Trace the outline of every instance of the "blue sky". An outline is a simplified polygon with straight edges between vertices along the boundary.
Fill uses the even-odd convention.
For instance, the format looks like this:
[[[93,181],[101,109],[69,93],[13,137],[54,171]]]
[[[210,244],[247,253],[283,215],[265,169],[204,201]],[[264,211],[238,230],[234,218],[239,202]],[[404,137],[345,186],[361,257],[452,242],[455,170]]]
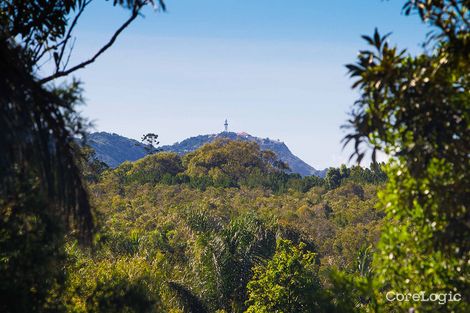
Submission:
[[[348,159],[350,149],[343,150],[340,141],[344,134],[340,127],[347,119],[352,104],[357,97],[357,92],[350,89],[351,81],[347,76],[344,65],[354,61],[358,51],[366,46],[360,34],[371,34],[376,26],[382,32],[394,32],[389,41],[417,53],[427,30],[416,17],[406,17],[401,14],[402,1],[358,0],[331,0],[327,1],[307,0],[280,1],[276,0],[167,0],[168,13],[159,13],[147,10],[145,15],[128,28],[111,49],[93,64],[74,75],[84,82],[86,105],[82,110],[84,115],[94,121],[96,130],[114,132],[137,140],[143,133],[153,132],[159,134],[160,144],[170,144],[198,134],[222,132],[224,119],[228,117],[230,130],[284,141],[294,153],[316,168],[340,165]],[[113,8],[110,2],[97,1],[85,15],[76,33],[77,37],[72,63],[92,54],[110,35],[129,13],[119,8]]]

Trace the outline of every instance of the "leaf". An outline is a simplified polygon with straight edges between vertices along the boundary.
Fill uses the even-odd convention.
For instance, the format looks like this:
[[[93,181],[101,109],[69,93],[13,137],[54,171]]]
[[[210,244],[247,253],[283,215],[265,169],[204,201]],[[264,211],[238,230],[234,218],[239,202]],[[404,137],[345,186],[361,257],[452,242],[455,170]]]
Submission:
[[[373,46],[374,45],[374,41],[371,37],[364,35],[360,36],[371,45]]]

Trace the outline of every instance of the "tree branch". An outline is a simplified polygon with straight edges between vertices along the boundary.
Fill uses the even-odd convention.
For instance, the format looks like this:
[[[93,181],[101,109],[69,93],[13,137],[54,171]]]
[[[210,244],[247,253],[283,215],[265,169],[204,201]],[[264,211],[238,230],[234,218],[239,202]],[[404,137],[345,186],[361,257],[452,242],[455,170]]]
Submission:
[[[56,49],[62,45],[64,44],[65,40],[63,40],[58,43],[54,45],[50,46],[46,46],[44,49],[41,47],[45,46],[42,44],[38,45],[37,49],[35,49],[35,50],[34,54],[33,52],[32,63],[35,64],[41,60],[47,52]],[[42,51],[40,50],[43,49]]]
[[[453,5],[454,9],[457,13],[461,19],[464,24],[468,27],[470,27],[470,23],[467,16],[466,17],[462,10],[458,2],[454,0],[451,0],[451,4]]]
[[[74,40],[71,45],[70,47],[70,51],[69,51],[67,59],[64,65],[64,70],[67,67],[70,60],[71,55],[76,41],[76,38],[74,38]]]
[[[39,81],[40,84],[43,84],[60,77],[66,76],[75,71],[83,68],[92,63],[103,53],[113,45],[117,38],[122,32],[125,29],[139,16],[139,13],[142,6],[140,6],[133,9],[131,15],[128,20],[119,27],[114,34],[110,39],[107,44],[104,45],[93,57],[66,70],[61,71],[57,71],[57,72],[51,75],[40,80]]]
[[[62,61],[67,44],[68,41],[71,37],[72,32],[74,28],[77,24],[78,20],[85,9],[87,5],[88,5],[94,0],[87,0],[89,1],[84,1],[80,7],[79,10],[67,32],[63,45],[59,54],[57,62],[58,66],[56,68],[56,73],[60,71],[60,65]],[[64,71],[65,69],[67,65],[65,65],[64,67]],[[70,54],[69,57],[67,58],[70,58]]]

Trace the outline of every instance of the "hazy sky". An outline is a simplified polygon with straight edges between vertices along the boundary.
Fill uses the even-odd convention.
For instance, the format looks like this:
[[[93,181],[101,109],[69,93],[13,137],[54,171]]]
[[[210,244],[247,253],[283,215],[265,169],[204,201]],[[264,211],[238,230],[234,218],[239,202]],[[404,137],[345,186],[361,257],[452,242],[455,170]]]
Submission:
[[[347,160],[350,151],[343,151],[340,142],[345,133],[340,129],[358,93],[350,89],[351,81],[347,76],[344,65],[354,61],[358,51],[366,46],[360,34],[371,34],[376,26],[384,33],[393,32],[390,42],[417,52],[427,30],[415,17],[406,17],[401,14],[402,1],[358,0],[289,0],[167,0],[168,13],[158,13],[150,10],[126,30],[114,46],[95,63],[74,75],[83,81],[87,104],[82,110],[86,116],[95,122],[96,130],[112,132],[138,139],[142,134],[150,132],[158,133],[161,144],[170,144],[198,134],[216,133],[222,131],[225,118],[229,120],[229,130],[237,132],[244,131],[256,136],[277,139],[285,142],[293,152],[314,167],[319,169],[340,164]],[[79,28],[72,63],[93,53],[129,13],[122,9],[112,7],[112,2],[97,1],[82,20]]]

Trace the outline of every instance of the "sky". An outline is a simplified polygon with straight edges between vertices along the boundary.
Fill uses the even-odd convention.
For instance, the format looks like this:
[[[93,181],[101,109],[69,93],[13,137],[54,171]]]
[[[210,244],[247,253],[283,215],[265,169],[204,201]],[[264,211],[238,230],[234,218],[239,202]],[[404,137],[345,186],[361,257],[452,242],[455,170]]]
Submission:
[[[138,140],[144,133],[158,133],[161,145],[173,143],[195,135],[221,132],[227,117],[230,131],[245,132],[258,137],[278,139],[286,143],[292,152],[315,168],[320,169],[347,163],[352,148],[342,149],[341,140],[346,132],[339,127],[345,123],[359,92],[350,89],[352,83],[344,65],[355,61],[358,51],[367,47],[360,35],[373,33],[375,26],[383,33],[392,32],[390,42],[417,54],[427,31],[416,16],[407,17],[400,13],[404,1],[356,0],[289,0],[166,0],[168,11],[164,13],[147,9],[118,39],[115,45],[90,66],[74,74],[84,85],[86,105],[81,108],[82,113],[94,123],[94,130],[112,132]],[[85,13],[75,34],[77,38],[70,64],[89,57],[106,41],[129,14],[125,9],[112,7],[112,1],[95,1]]]

